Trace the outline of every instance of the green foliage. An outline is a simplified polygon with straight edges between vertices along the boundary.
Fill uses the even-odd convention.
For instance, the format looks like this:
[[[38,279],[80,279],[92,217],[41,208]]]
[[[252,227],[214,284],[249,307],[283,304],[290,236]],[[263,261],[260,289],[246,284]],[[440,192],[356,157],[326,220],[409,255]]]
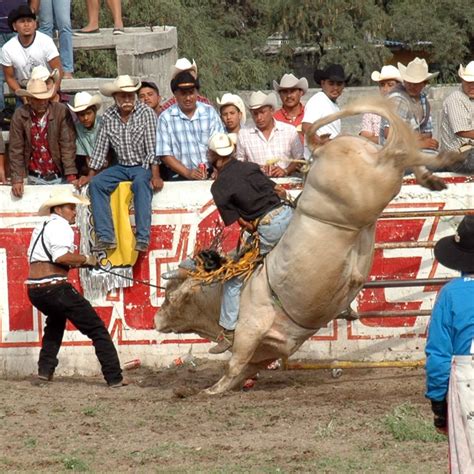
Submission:
[[[390,414],[386,415],[383,421],[385,426],[397,441],[410,441],[433,442],[441,442],[446,441],[446,437],[441,435],[436,432],[431,420],[425,419],[420,413],[416,407],[408,403],[405,403],[394,408]]]
[[[69,470],[75,471],[82,472],[88,471],[89,469],[86,463],[80,459],[72,456],[70,457],[66,457],[62,460],[64,468],[64,469]]]

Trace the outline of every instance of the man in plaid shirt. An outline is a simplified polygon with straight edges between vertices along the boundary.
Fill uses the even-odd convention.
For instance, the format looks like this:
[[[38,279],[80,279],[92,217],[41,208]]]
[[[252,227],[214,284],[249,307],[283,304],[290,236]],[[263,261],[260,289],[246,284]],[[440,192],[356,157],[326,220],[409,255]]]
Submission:
[[[82,186],[90,181],[89,193],[91,198],[96,238],[96,250],[116,249],[116,240],[110,206],[110,195],[122,181],[132,181],[136,228],[136,240],[135,251],[144,252],[148,250],[151,222],[151,204],[153,193],[162,189],[163,185],[155,159],[156,114],[150,107],[137,101],[136,91],[141,87],[140,81],[125,75],[119,77],[111,83],[106,84],[99,90],[104,96],[113,96],[115,103],[104,114],[90,162],[90,170],[88,176],[80,178],[77,186]],[[114,156],[118,163],[98,173],[106,163],[109,150]]]
[[[218,114],[212,106],[197,101],[197,94],[199,90],[199,79],[188,71],[183,71],[175,76],[171,81],[171,89],[176,98],[176,103],[160,114],[158,121],[156,139],[156,155],[161,160],[163,178],[170,180],[199,180],[208,178],[209,168],[207,157],[209,138],[219,132],[224,132],[223,124]]]

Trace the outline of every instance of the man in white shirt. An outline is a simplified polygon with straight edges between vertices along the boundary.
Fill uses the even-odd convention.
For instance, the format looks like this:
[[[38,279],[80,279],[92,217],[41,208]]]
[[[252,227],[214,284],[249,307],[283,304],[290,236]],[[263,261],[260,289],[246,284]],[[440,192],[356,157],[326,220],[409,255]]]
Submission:
[[[311,97],[311,99],[306,103],[302,126],[304,134],[315,121],[337,112],[340,110],[336,102],[343,92],[346,82],[351,78],[346,76],[343,67],[338,64],[331,64],[323,70],[316,69],[314,73],[314,78],[316,83],[320,84],[322,90]],[[341,123],[339,119],[333,122],[320,128],[317,135],[314,138],[316,142],[323,142],[328,139],[332,139],[341,133]],[[305,158],[310,158],[311,154],[307,145],[305,137]]]
[[[33,68],[37,66],[44,66],[51,70],[58,69],[60,76],[57,85],[58,90],[63,73],[59,53],[52,39],[46,35],[36,30],[36,15],[27,5],[23,5],[11,11],[8,18],[8,22],[12,30],[19,34],[7,42],[2,49],[2,57],[1,61],[6,82],[14,94],[19,88],[24,88],[31,75]]]
[[[303,145],[294,126],[275,120],[274,115],[277,104],[276,94],[272,93],[267,95],[260,91],[251,94],[248,104],[255,126],[241,129],[238,135],[237,148],[237,159],[250,162],[257,163],[265,174],[274,177],[284,177],[293,173],[298,168],[298,163],[291,160],[303,160]]]

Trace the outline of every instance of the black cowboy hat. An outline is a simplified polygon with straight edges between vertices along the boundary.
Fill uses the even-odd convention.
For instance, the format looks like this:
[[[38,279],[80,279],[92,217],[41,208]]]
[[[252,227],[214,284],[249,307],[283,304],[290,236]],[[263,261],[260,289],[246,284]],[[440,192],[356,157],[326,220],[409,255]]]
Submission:
[[[36,20],[36,15],[31,9],[28,5],[20,5],[19,7],[10,11],[8,15],[8,24],[11,30],[14,31],[13,25],[18,19],[23,18],[31,18]]]
[[[451,236],[445,237],[439,240],[435,246],[434,253],[437,260],[444,266],[462,272],[474,272],[474,215],[472,216],[465,216],[459,225],[456,234]]]
[[[200,89],[199,79],[192,74],[188,71],[182,71],[173,78],[170,83],[170,87],[173,93],[177,91],[178,89],[183,90],[192,89],[194,88],[198,90]]]
[[[346,77],[343,66],[339,64],[329,64],[326,68],[321,70],[317,68],[314,72],[314,79],[316,83],[320,84],[322,80],[331,80],[341,82],[348,82],[352,76],[350,75]]]

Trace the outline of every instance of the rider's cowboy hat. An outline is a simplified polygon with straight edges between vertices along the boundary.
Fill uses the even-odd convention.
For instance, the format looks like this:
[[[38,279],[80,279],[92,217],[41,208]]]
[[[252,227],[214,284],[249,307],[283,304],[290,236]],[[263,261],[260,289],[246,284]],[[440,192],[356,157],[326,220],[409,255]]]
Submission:
[[[250,96],[248,106],[250,110],[255,110],[265,106],[270,106],[276,110],[277,104],[277,99],[274,93],[265,94],[261,91],[256,92],[252,92]]]
[[[322,80],[330,80],[338,82],[347,82],[351,79],[351,75],[347,76],[345,74],[343,66],[339,64],[329,64],[326,68],[322,70],[317,68],[314,72],[314,79],[316,83],[320,84]]]
[[[387,65],[382,67],[380,72],[378,71],[373,71],[371,75],[371,79],[376,82],[388,80],[395,80],[401,82],[402,80],[400,72],[395,66],[391,65]]]
[[[440,239],[437,243],[434,250],[435,257],[443,266],[463,272],[474,272],[474,215],[465,216],[459,225],[456,234]]]
[[[429,73],[428,69],[428,65],[425,59],[421,59],[417,57],[413,60],[406,66],[399,62],[398,67],[403,81],[414,83],[420,83],[431,79],[437,76],[440,72]]]
[[[22,18],[31,18],[36,21],[36,16],[35,14],[28,5],[20,5],[18,8],[14,9],[9,12],[7,21],[9,26],[12,31],[15,31],[13,25],[16,21]]]
[[[233,105],[240,111],[242,115],[241,122],[242,126],[246,121],[246,111],[244,103],[240,96],[230,93],[225,93],[221,99],[216,98],[217,103],[219,106],[219,110],[221,110],[223,106],[229,105]]]
[[[27,84],[26,90],[24,89],[19,89],[14,93],[20,97],[26,97],[40,99],[50,99],[56,92],[54,87],[48,89],[46,82],[40,79],[30,79]]]
[[[52,78],[55,83],[59,80],[59,70],[56,68],[54,69],[50,72],[48,68],[44,66],[40,65],[35,67],[34,67],[31,72],[30,79],[39,79],[45,81]]]
[[[78,92],[74,97],[74,105],[67,104],[72,111],[76,113],[81,112],[92,106],[97,106],[97,109],[99,109],[102,103],[102,100],[99,94],[93,96],[87,92]]]
[[[174,79],[177,74],[184,71],[189,71],[195,77],[197,77],[197,66],[195,60],[193,59],[192,63],[186,58],[179,58],[173,66],[171,66],[171,72],[170,70],[171,79]]]
[[[283,89],[301,89],[304,94],[308,91],[308,83],[307,79],[303,77],[299,79],[292,74],[284,74],[279,83],[274,80],[273,85],[274,90],[278,92]]]
[[[37,214],[41,216],[48,216],[51,212],[51,208],[56,206],[60,206],[66,204],[70,204],[89,205],[90,203],[89,199],[73,193],[70,189],[60,189],[53,193],[52,196],[41,205]]]
[[[129,75],[119,75],[113,82],[107,83],[100,87],[100,91],[104,96],[111,97],[113,94],[121,92],[136,92],[141,87],[141,83],[139,79],[130,77]]]
[[[216,153],[220,156],[229,156],[235,149],[235,145],[233,140],[228,134],[224,133],[216,133],[209,139],[208,146],[210,150]]]
[[[464,68],[462,64],[459,67],[458,73],[460,78],[465,81],[470,82],[474,82],[474,61],[469,62],[465,68]]]

